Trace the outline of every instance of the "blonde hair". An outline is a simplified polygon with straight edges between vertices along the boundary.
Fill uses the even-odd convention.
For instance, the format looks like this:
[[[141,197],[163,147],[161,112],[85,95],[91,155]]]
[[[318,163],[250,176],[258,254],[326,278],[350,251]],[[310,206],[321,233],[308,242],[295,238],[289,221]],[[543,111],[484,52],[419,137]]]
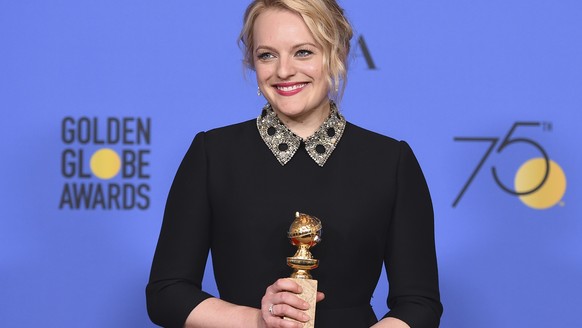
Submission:
[[[258,16],[267,9],[273,8],[291,11],[301,16],[316,41],[323,49],[323,64],[329,74],[328,79],[331,97],[339,102],[344,91],[347,78],[347,60],[350,49],[350,41],[353,35],[352,27],[345,16],[343,10],[335,0],[253,0],[246,10],[243,20],[243,26],[239,38],[239,44],[243,50],[244,54],[243,62],[247,68],[254,70],[253,43],[254,45],[253,26]]]

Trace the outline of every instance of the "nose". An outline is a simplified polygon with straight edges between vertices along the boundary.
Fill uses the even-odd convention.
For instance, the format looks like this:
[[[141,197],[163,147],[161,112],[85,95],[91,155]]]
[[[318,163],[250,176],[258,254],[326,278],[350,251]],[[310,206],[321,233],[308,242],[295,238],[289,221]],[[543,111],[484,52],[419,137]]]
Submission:
[[[278,62],[277,72],[278,78],[282,80],[286,80],[296,74],[296,69],[294,65],[293,60],[285,57],[282,57]]]

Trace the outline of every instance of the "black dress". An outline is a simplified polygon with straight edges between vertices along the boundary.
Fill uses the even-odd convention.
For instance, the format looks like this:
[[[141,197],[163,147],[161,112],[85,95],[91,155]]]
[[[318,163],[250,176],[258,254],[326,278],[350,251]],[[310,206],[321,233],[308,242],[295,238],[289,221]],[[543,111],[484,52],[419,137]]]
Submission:
[[[147,290],[148,313],[155,323],[168,327],[182,327],[188,315],[197,304],[211,296],[200,289],[208,252],[212,253],[215,278],[221,299],[236,304],[259,308],[265,288],[281,277],[288,277],[292,270],[286,265],[286,257],[293,255],[295,248],[288,241],[286,233],[297,211],[318,217],[323,225],[323,241],[310,251],[320,262],[319,267],[311,272],[327,298],[317,304],[316,328],[345,327],[352,328],[369,327],[378,321],[369,303],[384,264],[389,277],[388,316],[397,317],[413,327],[438,327],[442,310],[439,295],[434,239],[433,210],[427,186],[417,161],[408,145],[347,123],[342,136],[325,165],[320,166],[307,154],[304,142],[285,165],[280,164],[259,134],[255,119],[234,125],[200,133],[195,138],[180,166],[170,191]]]

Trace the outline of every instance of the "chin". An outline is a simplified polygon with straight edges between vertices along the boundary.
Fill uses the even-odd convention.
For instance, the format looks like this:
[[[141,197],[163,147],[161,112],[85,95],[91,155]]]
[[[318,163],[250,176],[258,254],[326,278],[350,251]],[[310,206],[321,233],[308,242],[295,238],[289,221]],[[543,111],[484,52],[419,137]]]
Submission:
[[[300,116],[305,113],[308,112],[305,108],[304,106],[296,105],[274,105],[275,106],[274,108],[276,112],[280,113],[285,116],[290,117],[296,117]]]
[[[279,111],[289,116],[295,116],[300,115],[304,113],[310,112],[317,107],[313,104],[308,103],[301,101],[286,101],[284,102],[277,102],[278,108]]]
[[[292,99],[293,97],[288,98],[290,99],[277,99],[273,102],[270,103],[276,111],[286,116],[291,117],[296,117],[304,115],[308,113],[312,113],[319,108],[328,101],[327,97],[321,101],[317,102],[309,101],[302,99]]]

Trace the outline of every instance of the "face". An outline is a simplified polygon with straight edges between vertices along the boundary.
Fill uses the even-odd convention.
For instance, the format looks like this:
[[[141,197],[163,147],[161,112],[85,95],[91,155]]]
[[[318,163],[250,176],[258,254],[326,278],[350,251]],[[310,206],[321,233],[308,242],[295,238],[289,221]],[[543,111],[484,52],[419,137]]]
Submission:
[[[285,122],[290,120],[297,121],[325,118],[329,110],[327,73],[323,66],[323,52],[321,47],[317,44],[300,15],[284,10],[267,9],[257,17],[253,28],[254,38],[254,62],[258,84],[261,91],[281,119]]]

